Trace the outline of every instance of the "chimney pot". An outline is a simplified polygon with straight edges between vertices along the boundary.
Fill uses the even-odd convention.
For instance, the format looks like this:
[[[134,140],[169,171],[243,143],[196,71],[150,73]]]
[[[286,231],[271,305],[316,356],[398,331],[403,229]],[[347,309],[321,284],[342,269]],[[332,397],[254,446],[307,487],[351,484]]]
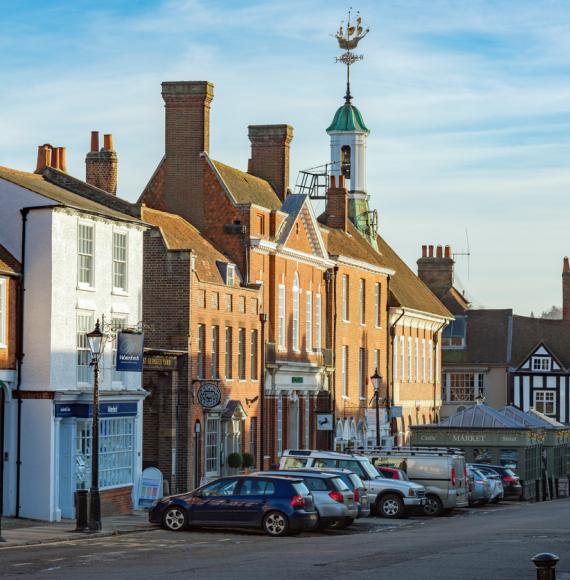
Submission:
[[[99,132],[97,131],[92,131],[91,134],[91,146],[90,151],[93,152],[98,152],[99,150]]]
[[[50,166],[56,169],[60,169],[60,148],[56,147],[55,147],[50,151],[52,151],[51,160]]]
[[[427,257],[427,245],[422,245],[422,256],[423,258]]]
[[[429,245],[428,248],[428,255],[429,257],[433,257],[434,255],[434,247],[433,245]]]
[[[443,256],[443,249],[441,245],[438,245],[436,249],[436,257],[438,258],[442,258]]]
[[[113,150],[113,143],[112,134],[105,134],[104,137],[104,149],[107,150]]]
[[[570,273],[570,264],[568,256],[565,256],[563,260],[563,273]]]
[[[332,175],[330,177],[330,188],[336,188],[336,176]]]
[[[343,174],[339,175],[339,182],[338,187],[340,188],[344,188],[345,186],[345,178]]]
[[[445,248],[445,257],[447,258],[451,258],[452,256],[451,251],[451,247],[450,245],[446,245]]]
[[[66,148],[64,147],[59,147],[57,148],[59,159],[59,169],[63,172],[67,173],[66,154]]]
[[[51,145],[47,144],[42,145],[38,146],[38,151],[37,164],[35,172],[40,174],[43,170],[43,169],[51,164]]]

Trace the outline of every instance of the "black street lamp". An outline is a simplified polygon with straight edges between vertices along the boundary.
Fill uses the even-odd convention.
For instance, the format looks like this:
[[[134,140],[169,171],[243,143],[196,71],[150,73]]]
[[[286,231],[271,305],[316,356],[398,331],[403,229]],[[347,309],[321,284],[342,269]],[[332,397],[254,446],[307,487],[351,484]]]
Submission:
[[[91,365],[93,366],[94,372],[93,402],[92,425],[92,454],[91,477],[90,499],[89,522],[89,529],[92,531],[99,531],[102,529],[101,514],[101,508],[99,488],[99,362],[104,350],[107,338],[107,335],[101,331],[99,320],[96,321],[95,329],[91,332],[86,334],[92,357]]]
[[[371,378],[373,384],[375,401],[376,413],[376,447],[380,447],[381,443],[380,430],[380,411],[379,407],[380,403],[380,387],[382,378],[378,371],[377,367],[374,374]]]

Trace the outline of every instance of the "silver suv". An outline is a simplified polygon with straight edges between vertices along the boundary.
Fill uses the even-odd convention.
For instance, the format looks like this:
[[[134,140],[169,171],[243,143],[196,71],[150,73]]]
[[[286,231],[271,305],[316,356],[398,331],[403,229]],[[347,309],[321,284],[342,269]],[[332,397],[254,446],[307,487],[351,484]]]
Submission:
[[[300,469],[284,470],[263,472],[256,475],[287,476],[293,476],[302,480],[313,496],[314,506],[318,514],[318,523],[315,529],[320,530],[327,528],[342,529],[353,523],[358,514],[358,505],[354,500],[354,494],[338,475],[320,472],[315,470],[307,471]]]
[[[280,461],[280,469],[284,470],[293,468],[314,467],[320,468],[329,467],[348,469],[357,474],[362,480],[368,492],[370,503],[375,509],[378,515],[389,518],[400,518],[405,516],[407,509],[424,506],[426,502],[424,486],[408,481],[401,481],[384,478],[371,463],[367,457],[355,454],[348,454],[326,451],[298,450],[285,450]]]

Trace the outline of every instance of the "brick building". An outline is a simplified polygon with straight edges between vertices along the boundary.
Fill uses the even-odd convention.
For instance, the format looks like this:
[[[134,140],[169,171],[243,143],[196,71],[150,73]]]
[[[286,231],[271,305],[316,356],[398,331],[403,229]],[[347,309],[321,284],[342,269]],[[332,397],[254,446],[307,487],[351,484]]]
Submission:
[[[259,313],[260,293],[258,284],[246,283],[240,269],[203,237],[196,228],[180,216],[142,206],[141,219],[155,227],[145,235],[144,319],[148,326],[145,338],[147,354],[143,386],[151,394],[145,403],[144,426],[144,464],[158,467],[169,482],[171,492],[182,491],[198,485],[203,478],[211,478],[233,472],[226,459],[232,453],[251,453],[257,462],[260,389],[261,325]],[[209,389],[221,397],[203,406],[200,389]],[[173,368],[162,368],[154,362],[166,356],[173,361]]]
[[[15,494],[15,476],[13,459],[16,446],[16,402],[14,398],[14,392],[17,386],[17,321],[19,285],[21,268],[20,264],[4,246],[0,245],[0,458],[0,513],[10,513]]]

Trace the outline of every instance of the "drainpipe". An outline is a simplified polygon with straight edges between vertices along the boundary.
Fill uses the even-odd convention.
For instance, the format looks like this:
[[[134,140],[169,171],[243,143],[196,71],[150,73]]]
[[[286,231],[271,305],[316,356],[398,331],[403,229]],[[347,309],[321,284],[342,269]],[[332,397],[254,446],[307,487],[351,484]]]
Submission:
[[[332,278],[333,302],[332,301],[333,315],[332,342],[333,373],[332,377],[333,395],[332,399],[333,429],[331,433],[331,441],[330,447],[334,449],[334,439],[336,431],[336,348],[337,326],[337,280],[339,268],[336,264],[333,268]]]
[[[261,313],[260,316],[261,327],[260,354],[260,373],[259,410],[259,469],[264,470],[265,442],[265,371],[266,348],[265,341],[265,326],[269,316],[265,313]]]
[[[393,430],[393,420],[391,416],[392,398],[394,391],[394,382],[393,380],[394,374],[393,371],[390,375],[391,390],[389,394],[387,391],[387,407],[389,426],[389,436],[392,436]],[[392,352],[393,350],[393,342],[395,338],[396,330],[396,326],[399,321],[406,313],[405,309],[402,309],[402,312],[399,317],[395,320],[393,324],[389,325],[389,341],[392,345]],[[389,313],[389,308],[387,305],[388,315]]]

